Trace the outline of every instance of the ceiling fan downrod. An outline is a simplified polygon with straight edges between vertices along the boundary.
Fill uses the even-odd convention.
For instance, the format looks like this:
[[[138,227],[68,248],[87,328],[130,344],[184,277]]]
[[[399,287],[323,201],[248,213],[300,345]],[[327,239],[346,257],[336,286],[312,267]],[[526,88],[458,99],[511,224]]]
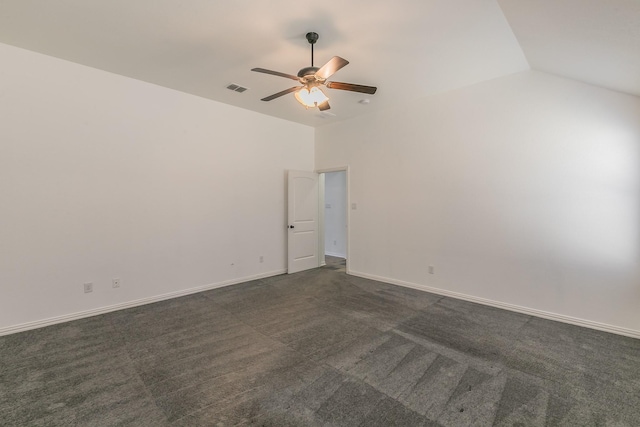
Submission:
[[[315,66],[314,65],[314,45],[317,41],[319,37],[318,33],[313,32],[309,32],[305,35],[307,40],[311,45],[311,67]]]

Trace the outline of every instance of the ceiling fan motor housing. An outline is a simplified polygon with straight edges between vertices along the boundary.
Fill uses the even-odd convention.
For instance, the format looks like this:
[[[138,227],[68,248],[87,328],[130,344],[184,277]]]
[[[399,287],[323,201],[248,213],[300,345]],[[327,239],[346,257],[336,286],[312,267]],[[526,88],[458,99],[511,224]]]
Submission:
[[[302,79],[307,76],[313,76],[319,69],[319,67],[305,67],[300,70],[297,74],[298,77]]]

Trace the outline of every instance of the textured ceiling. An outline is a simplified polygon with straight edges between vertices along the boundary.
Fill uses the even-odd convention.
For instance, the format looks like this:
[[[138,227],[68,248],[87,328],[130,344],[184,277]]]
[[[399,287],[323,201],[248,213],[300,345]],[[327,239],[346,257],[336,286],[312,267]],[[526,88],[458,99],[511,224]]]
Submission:
[[[236,106],[312,126],[318,126],[398,104],[406,100],[446,91],[527,69],[532,67],[632,93],[639,94],[638,0],[500,0],[505,14],[496,0],[373,0],[327,1],[305,4],[287,0],[180,0],[0,0],[0,42],[178,90]],[[310,49],[303,35],[309,31],[319,32],[320,38],[315,48],[316,65],[321,65],[336,54],[351,62],[337,73],[331,80],[377,86],[379,91],[373,96],[327,89],[334,116],[324,117],[316,110],[306,110],[297,103],[291,94],[267,103],[259,99],[295,85],[291,80],[249,71],[256,66],[292,74],[310,64]],[[225,89],[230,82],[250,88],[242,94]],[[364,98],[371,99],[368,105],[357,103]]]

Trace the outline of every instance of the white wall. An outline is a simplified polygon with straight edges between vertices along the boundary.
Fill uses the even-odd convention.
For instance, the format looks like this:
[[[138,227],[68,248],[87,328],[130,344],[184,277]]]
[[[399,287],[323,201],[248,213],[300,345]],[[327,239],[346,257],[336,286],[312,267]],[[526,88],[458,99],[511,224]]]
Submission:
[[[349,164],[351,201],[359,207],[351,213],[350,267],[353,273],[437,291],[444,293],[547,315],[592,326],[640,336],[640,98],[611,91],[530,70],[325,127],[316,129],[316,169]],[[436,274],[428,275],[428,265],[434,265]]]
[[[0,333],[74,314],[285,270],[285,169],[313,170],[313,129],[303,126],[0,44]],[[640,329],[640,99],[537,72],[523,72],[316,130],[316,170],[350,164],[352,200],[359,208],[351,212],[352,240],[350,267],[356,273],[405,284],[548,312],[633,332]],[[94,293],[84,295],[82,283],[94,282]],[[111,277],[122,279],[121,289],[111,289]],[[428,265],[435,266],[435,275],[428,275]]]
[[[313,170],[313,129],[303,126],[5,45],[0,45],[0,333],[9,332],[24,324],[211,285],[282,272],[286,266],[285,169]],[[94,282],[94,293],[83,294],[83,282]],[[112,289],[111,278],[121,278],[121,289]]]
[[[346,211],[347,207],[346,180],[346,171],[325,173],[325,214],[324,218],[325,224],[325,254],[342,258],[346,258],[347,218]]]

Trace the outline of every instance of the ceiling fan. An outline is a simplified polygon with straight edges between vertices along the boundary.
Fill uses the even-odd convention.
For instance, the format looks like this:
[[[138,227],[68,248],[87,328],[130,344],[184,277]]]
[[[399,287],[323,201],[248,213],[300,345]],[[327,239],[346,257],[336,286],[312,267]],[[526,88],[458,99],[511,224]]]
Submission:
[[[311,45],[311,66],[303,68],[297,72],[297,76],[261,68],[253,68],[252,71],[283,77],[298,81],[303,85],[301,86],[295,86],[261,99],[263,101],[269,101],[290,93],[295,92],[295,97],[301,104],[307,108],[311,108],[318,107],[321,112],[330,109],[329,100],[320,87],[323,85],[330,89],[344,90],[369,94],[375,94],[377,87],[331,81],[327,81],[332,75],[349,63],[348,61],[336,55],[320,68],[314,66],[313,46],[317,42],[319,35],[314,32],[310,32],[305,35],[307,40]]]

